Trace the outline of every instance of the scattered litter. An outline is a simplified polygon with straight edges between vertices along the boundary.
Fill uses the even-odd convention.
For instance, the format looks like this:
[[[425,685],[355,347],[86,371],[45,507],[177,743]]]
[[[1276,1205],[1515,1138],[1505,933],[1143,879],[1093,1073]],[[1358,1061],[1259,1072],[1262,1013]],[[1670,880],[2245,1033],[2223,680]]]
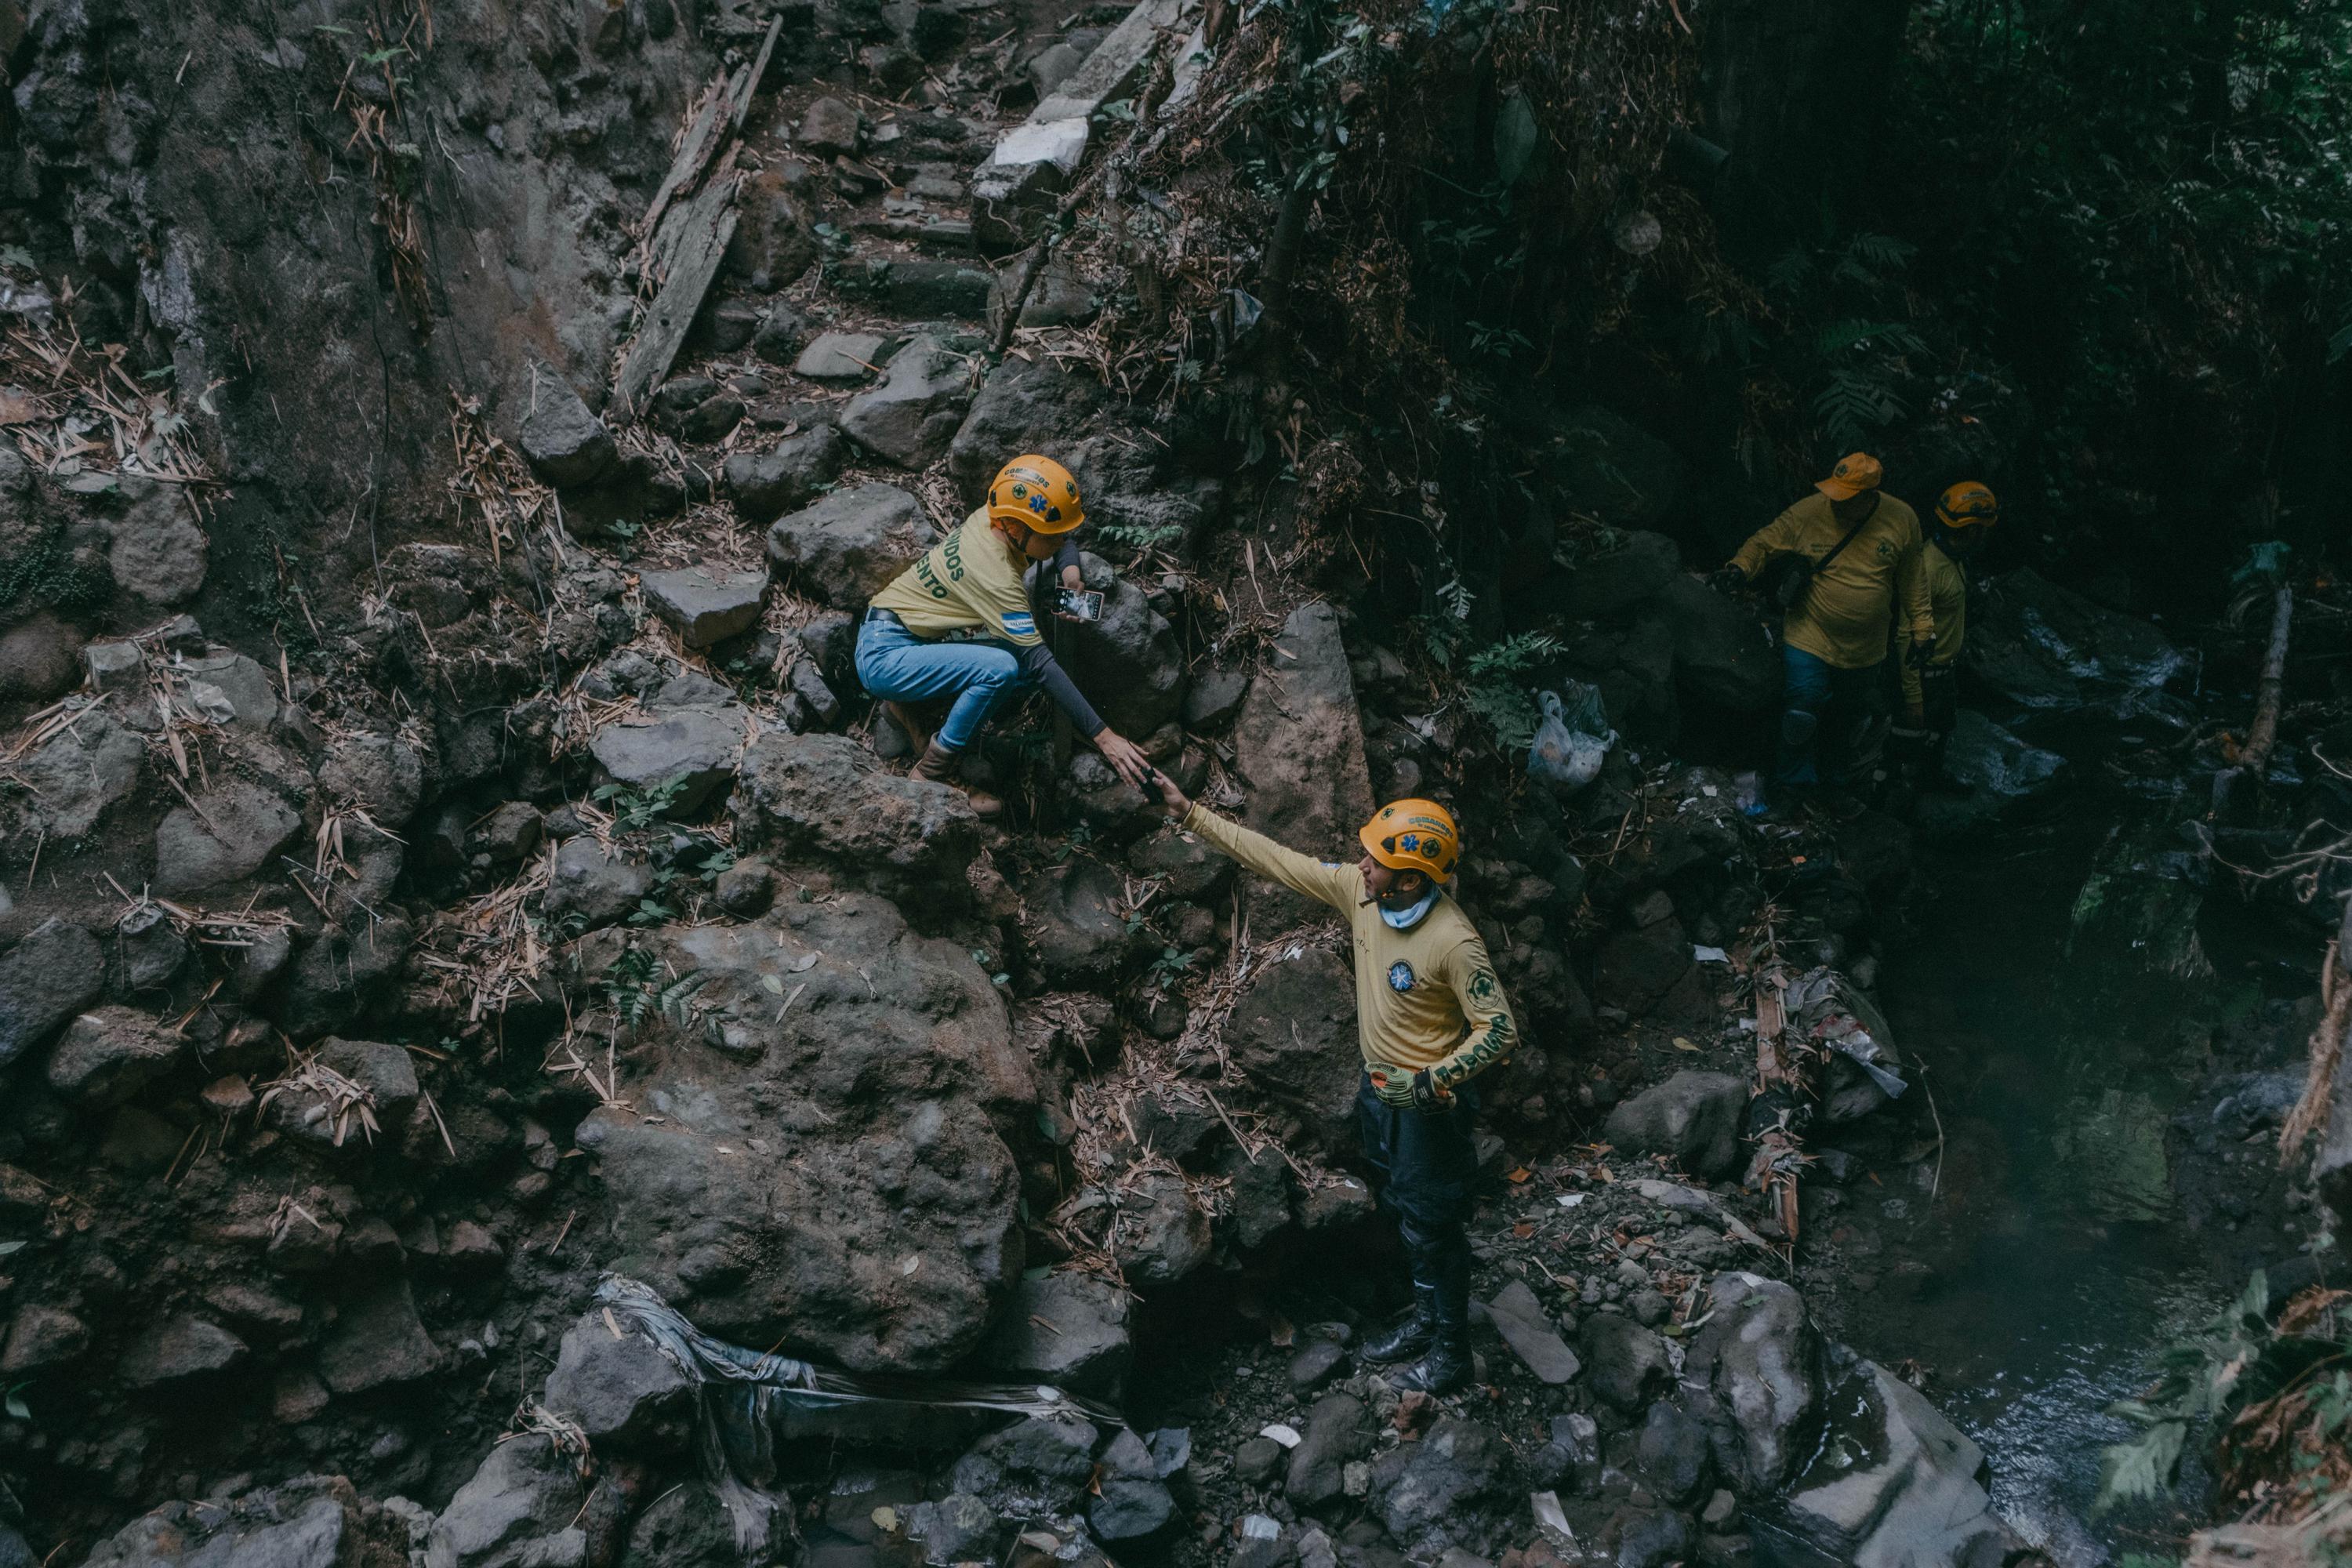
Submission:
[[[1273,1541],[1279,1538],[1282,1527],[1278,1521],[1265,1514],[1251,1514],[1244,1517],[1240,1522],[1240,1532],[1243,1540]]]
[[[1528,753],[1528,771],[1531,778],[1561,790],[1577,791],[1592,783],[1618,736],[1609,726],[1598,689],[1582,682],[1569,681],[1565,704],[1560,693],[1546,690],[1538,699],[1544,717],[1536,732]]]
[[[887,1505],[875,1508],[869,1516],[873,1523],[883,1531],[891,1532],[897,1531],[898,1521],[895,1509]]]
[[[1530,1494],[1529,1501],[1536,1522],[1540,1531],[1556,1545],[1570,1552],[1577,1551],[1577,1543],[1556,1492],[1548,1490]]]
[[[1727,963],[1731,961],[1727,952],[1720,947],[1695,943],[1693,951],[1694,961],[1697,963]]]
[[[1263,1427],[1259,1436],[1274,1440],[1286,1449],[1297,1447],[1302,1440],[1301,1435],[1294,1428],[1285,1424],[1276,1423]]]
[[[1590,1194],[1579,1193],[1558,1195],[1557,1202],[1563,1208],[1573,1209],[1586,1201]]]

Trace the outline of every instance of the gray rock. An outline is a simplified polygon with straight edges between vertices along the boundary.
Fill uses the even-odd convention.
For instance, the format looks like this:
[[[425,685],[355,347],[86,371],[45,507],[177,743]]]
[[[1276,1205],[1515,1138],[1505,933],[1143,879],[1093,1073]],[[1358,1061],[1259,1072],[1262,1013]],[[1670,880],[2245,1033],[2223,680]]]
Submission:
[[[95,678],[97,669],[82,633],[50,612],[41,612],[0,636],[0,701],[17,702],[32,707],[42,706],[79,686],[86,673]]]
[[[138,644],[129,640],[107,640],[90,643],[84,648],[84,663],[89,684],[101,692],[132,689],[144,683],[146,677],[145,655]]]
[[[1599,1491],[1602,1467],[1602,1457],[1597,1424],[1591,1416],[1578,1412],[1551,1416],[1549,1438],[1526,1462],[1527,1479],[1534,1488],[1546,1489],[1568,1486],[1588,1495]]]
[[[1176,1519],[1176,1503],[1167,1485],[1150,1476],[1116,1475],[1104,1477],[1087,1513],[1093,1535],[1114,1551],[1122,1544],[1132,1550],[1142,1543],[1164,1534]]]
[[[1105,594],[1102,618],[1097,622],[1058,626],[1060,651],[1080,689],[1087,692],[1106,721],[1124,735],[1139,740],[1178,717],[1184,702],[1183,651],[1170,624],[1151,605],[1142,587],[1120,577],[1102,558],[1085,552],[1080,559],[1087,585]]]
[[[758,357],[770,364],[789,365],[796,358],[808,331],[807,320],[789,304],[779,301],[772,304],[762,315],[752,337],[751,347]]]
[[[241,1365],[249,1354],[248,1347],[233,1333],[202,1319],[182,1314],[166,1318],[144,1331],[127,1349],[117,1367],[117,1375],[133,1388],[160,1388],[216,1375]]]
[[[385,829],[396,831],[413,818],[424,798],[425,779],[424,757],[405,740],[394,734],[376,733],[341,737],[330,742],[318,771],[319,784],[330,799],[364,810]]]
[[[70,1363],[86,1351],[91,1339],[89,1328],[78,1317],[61,1309],[36,1304],[25,1307],[16,1314],[6,1333],[5,1348],[0,1348],[0,1373],[14,1378]]]
[[[559,489],[582,488],[606,477],[617,463],[618,451],[611,433],[566,382],[544,365],[533,366],[530,395],[519,431],[519,445],[527,463],[538,479]]]
[[[736,204],[738,222],[723,259],[728,274],[747,280],[755,290],[788,288],[816,258],[821,244],[801,195],[794,189],[790,168],[782,165],[751,172],[739,184]],[[789,348],[779,354],[761,350],[763,356],[780,363],[790,360]],[[755,327],[752,341],[758,342],[760,329]]]
[[[1066,1271],[1017,1283],[982,1352],[982,1363],[994,1373],[1053,1384],[1076,1393],[1115,1398],[1131,1362],[1128,1295],[1120,1288],[1092,1275]]]
[[[864,383],[885,363],[887,338],[874,333],[827,331],[812,341],[792,365],[793,374],[808,380],[835,384],[856,384]]]
[[[1284,952],[1258,968],[1236,1000],[1226,1026],[1226,1042],[1233,1058],[1255,1087],[1297,1114],[1306,1127],[1305,1141],[1320,1152],[1333,1154],[1354,1149],[1354,1107],[1361,1058],[1356,1052],[1354,979],[1344,960],[1319,947],[1307,946],[1292,957]]]
[[[1219,1173],[1230,1182],[1228,1210],[1223,1218],[1225,1233],[1233,1244],[1246,1251],[1259,1248],[1283,1231],[1291,1222],[1291,1184],[1287,1167],[1278,1152],[1266,1148],[1254,1157],[1235,1143],[1225,1150]]]
[[[377,1286],[357,1300],[342,1305],[319,1352],[317,1371],[326,1386],[337,1395],[347,1396],[383,1387],[419,1381],[440,1370],[440,1355],[421,1322],[406,1279],[394,1279]]]
[[[725,1503],[705,1482],[690,1481],[668,1489],[644,1510],[631,1529],[625,1562],[660,1565],[664,1568],[739,1568],[741,1559],[735,1543],[732,1521]]]
[[[499,806],[472,826],[465,843],[467,853],[485,855],[495,864],[507,865],[523,858],[538,848],[545,831],[545,819],[535,806],[525,801],[510,801]]]
[[[787,689],[805,704],[815,727],[830,728],[840,719],[841,711],[839,700],[813,662],[803,660],[794,664],[787,679]]]
[[[1682,574],[1678,547],[1672,539],[1655,532],[1633,531],[1622,535],[1613,548],[1579,562],[1559,597],[1562,613],[1574,619],[1599,619],[1621,614],[1654,597]]]
[[[256,731],[266,731],[278,717],[281,707],[271,677],[257,661],[242,654],[220,652],[182,659],[180,667],[187,681],[187,697],[199,713],[211,721]]]
[[[1580,1328],[1579,1339],[1586,1371],[1587,1386],[1617,1409],[1630,1413],[1638,1410],[1664,1388],[1672,1373],[1666,1350],[1659,1335],[1622,1316],[1597,1312],[1586,1319]]]
[[[635,910],[654,885],[651,867],[619,851],[608,854],[593,838],[583,836],[565,841],[558,849],[545,903],[547,915],[560,922],[577,916],[584,931],[611,924]]]
[[[1774,710],[1780,692],[1780,659],[1758,612],[1682,573],[1675,574],[1655,596],[1672,629],[1676,679],[1687,693],[1735,712],[1761,713]]]
[[[118,921],[106,943],[104,982],[110,997],[124,1001],[143,992],[166,986],[186,960],[189,945],[155,905],[142,902]]]
[[[616,1339],[603,1313],[591,1311],[579,1319],[562,1338],[556,1366],[547,1382],[543,1402],[550,1409],[574,1418],[599,1448],[607,1443],[646,1451],[683,1454],[690,1438],[697,1384],[649,1338],[640,1331],[625,1331]]]
[[[119,589],[152,605],[163,606],[183,603],[198,594],[205,580],[208,545],[182,487],[124,477],[121,492],[133,500],[124,513],[111,521],[108,566]]]
[[[891,359],[883,383],[852,398],[840,418],[842,433],[868,452],[901,468],[922,468],[947,452],[973,398],[972,362],[932,337],[918,335]]]
[[[1235,1449],[1234,1465],[1236,1477],[1246,1484],[1261,1486],[1273,1479],[1283,1467],[1284,1448],[1271,1438],[1258,1436],[1245,1440]]]
[[[1247,695],[1233,736],[1237,768],[1250,786],[1249,826],[1292,847],[1314,855],[1344,853],[1373,807],[1359,707],[1336,613],[1320,600],[1292,610],[1265,668]],[[1252,915],[1260,930],[1277,930],[1322,908],[1288,890],[1253,881]]]
[[[2084,596],[2049,583],[2030,568],[2019,568],[1971,598],[1962,659],[1969,671],[1987,686],[2028,707],[2051,709],[2117,704],[2126,711],[2153,700],[2159,687],[2188,662],[2162,634],[2146,622],[2106,610]]]
[[[971,261],[877,258],[867,263],[862,284],[892,312],[904,318],[927,321],[953,319],[978,321],[985,317],[995,276],[986,266]]]
[[[1619,1510],[1605,1525],[1600,1540],[1603,1559],[1612,1568],[1666,1568],[1689,1558],[1694,1538],[1689,1521],[1678,1512],[1630,1507]]]
[[[851,448],[833,425],[823,425],[783,438],[768,453],[738,452],[728,458],[722,471],[725,488],[740,517],[754,526],[764,526],[786,511],[815,501],[849,460]]]
[[[833,492],[807,508],[779,519],[767,533],[767,555],[780,579],[791,583],[797,592],[839,608],[861,612],[869,599],[935,542],[936,534],[917,498],[895,486],[869,483]]]
[[[908,1525],[908,1536],[923,1544],[924,1561],[934,1568],[951,1568],[960,1563],[993,1561],[993,1543],[1003,1529],[1003,1522],[985,1502],[969,1493],[953,1492],[939,1501],[919,1503],[910,1512]]]
[[[586,1559],[587,1541],[580,1522],[588,1493],[568,1457],[556,1450],[549,1438],[532,1433],[493,1446],[471,1479],[459,1488],[429,1530],[424,1554],[425,1568],[580,1568]]]
[[[730,702],[709,707],[649,708],[645,717],[605,725],[590,742],[591,754],[613,783],[642,793],[675,788],[667,809],[669,816],[690,816],[732,779],[750,728],[748,710]]]
[[[767,864],[755,858],[737,862],[719,874],[714,886],[714,893],[722,910],[740,919],[752,919],[766,911],[773,900],[775,874]]]
[[[1044,355],[1034,362],[1009,356],[988,374],[950,449],[950,469],[961,496],[976,504],[998,468],[1010,458],[1024,452],[1065,450],[1074,435],[1099,416],[1108,394],[1093,376],[1072,374]],[[1091,514],[1099,516],[1101,494],[1091,475],[1081,470],[1077,475]]]
[[[954,1465],[950,1480],[954,1490],[978,1497],[1001,1513],[1067,1512],[1096,1473],[1092,1455],[1098,1436],[1093,1426],[1074,1417],[1032,1417],[985,1437]]]
[[[155,830],[156,865],[154,887],[158,892],[176,897],[254,875],[268,866],[301,828],[301,817],[276,791],[252,779],[225,778],[198,799],[194,809],[185,805],[173,807]]]
[[[1730,1075],[1685,1070],[1615,1106],[1605,1122],[1609,1141],[1630,1153],[1664,1153],[1684,1170],[1711,1179],[1733,1174],[1742,1163],[1741,1130],[1750,1092],[1746,1080]]]
[[[1637,1441],[1637,1465],[1658,1495],[1675,1504],[1692,1503],[1707,1482],[1709,1471],[1709,1436],[1706,1426],[1675,1402],[1663,1400],[1650,1406]]]
[[[1672,447],[1606,409],[1589,405],[1570,408],[1554,419],[1552,437],[1543,464],[1570,508],[1620,529],[1653,529],[1672,518],[1685,489],[1684,465]]]
[[[1204,732],[1215,730],[1240,710],[1252,681],[1247,672],[1212,668],[1194,678],[1187,690],[1181,710],[1182,722],[1187,730]]]
[[[1120,878],[1097,859],[1076,854],[1058,866],[1049,866],[1023,887],[1024,911],[1023,931],[1040,973],[1056,988],[1108,990],[1140,955],[1146,933],[1129,931],[1126,919],[1126,888]]]
[[[647,603],[662,619],[677,629],[688,648],[703,648],[743,633],[758,622],[764,602],[768,580],[765,571],[718,572],[702,566],[645,574],[638,580]]]
[[[1161,1173],[1144,1175],[1121,1196],[1122,1218],[1113,1251],[1123,1275],[1150,1284],[1171,1283],[1185,1277],[1208,1260],[1211,1248],[1210,1219],[1180,1176]]]
[[[365,1102],[383,1133],[394,1139],[420,1100],[421,1089],[409,1053],[402,1046],[330,1037],[320,1043],[316,1054],[320,1064],[365,1092]],[[338,1112],[338,1098],[322,1090],[295,1089],[278,1093],[265,1113],[270,1124],[293,1140],[319,1148],[363,1146],[371,1142],[355,1115]],[[343,1123],[339,1144],[337,1123]]]
[[[98,826],[109,808],[135,791],[145,771],[145,745],[141,737],[99,709],[89,709],[16,763],[16,773],[25,791],[0,796],[0,837],[60,845],[85,837]]]
[[[275,1015],[280,1027],[299,1041],[350,1025],[390,990],[401,973],[415,933],[409,921],[394,915],[377,920],[362,915],[346,927],[328,928],[303,947],[288,969]]]
[[[854,154],[858,151],[862,138],[860,116],[856,109],[840,100],[827,96],[814,100],[804,113],[798,132],[798,143],[823,155]]]
[[[1301,1393],[1312,1392],[1346,1368],[1348,1358],[1345,1349],[1339,1343],[1324,1339],[1311,1341],[1292,1357],[1286,1371],[1293,1389]]]
[[[965,872],[980,848],[978,824],[961,790],[890,773],[871,753],[845,735],[769,733],[755,742],[745,756],[731,806],[740,850],[772,846],[791,860],[811,860],[851,872],[885,892],[920,892],[929,904],[945,910],[961,906],[966,896]]]
[[[1524,1281],[1514,1279],[1505,1286],[1492,1302],[1477,1304],[1477,1310],[1493,1325],[1520,1361],[1543,1383],[1556,1385],[1567,1384],[1576,1376],[1580,1365]]]
[[[47,1076],[50,1086],[67,1099],[94,1110],[129,1100],[186,1052],[190,1042],[142,1012],[109,1005],[75,1016],[50,1057]]]
[[[0,959],[0,1074],[24,1054],[46,1042],[68,1019],[100,998],[105,957],[98,941],[81,927],[54,917],[36,928]]]
[[[348,1479],[313,1476],[241,1494],[231,1508],[214,1500],[169,1502],[150,1510],[99,1544],[85,1561],[84,1568],[342,1568],[362,1561],[377,1548],[370,1542],[358,1499]]]
[[[1311,1512],[1340,1502],[1345,1497],[1345,1471],[1349,1463],[1360,1458],[1370,1449],[1373,1433],[1370,1415],[1361,1401],[1346,1393],[1333,1393],[1319,1398],[1309,1413],[1300,1444],[1290,1451],[1285,1494],[1294,1507]]]
[[[1707,1321],[1688,1346],[1683,1375],[1696,1412],[1709,1429],[1717,1463],[1729,1484],[1743,1496],[1764,1496],[1780,1486],[1802,1459],[1823,1394],[1825,1348],[1799,1293],[1787,1284],[1743,1272],[1727,1272],[1712,1281]]]
[[[1983,1453],[1914,1389],[1873,1362],[1857,1361],[1825,1396],[1831,1425],[1778,1500],[1756,1511],[1750,1525],[1776,1558],[1811,1553],[1860,1568],[1906,1568],[1919,1564],[1979,1565],[2002,1563],[2021,1545],[1992,1510],[1980,1479],[1986,1472]]]
[[[1411,1552],[1436,1552],[1452,1543],[1443,1529],[1448,1519],[1503,1492],[1507,1484],[1511,1467],[1509,1447],[1500,1434],[1484,1423],[1444,1417],[1417,1443],[1404,1445],[1374,1462],[1369,1506],[1400,1543]]]

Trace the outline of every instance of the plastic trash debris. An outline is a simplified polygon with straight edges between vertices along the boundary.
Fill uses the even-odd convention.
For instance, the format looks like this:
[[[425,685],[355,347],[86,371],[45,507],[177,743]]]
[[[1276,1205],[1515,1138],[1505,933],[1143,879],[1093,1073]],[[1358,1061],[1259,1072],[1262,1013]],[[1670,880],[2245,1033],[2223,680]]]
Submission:
[[[1549,689],[1538,696],[1543,716],[1529,750],[1528,770],[1531,778],[1559,789],[1576,791],[1591,783],[1617,739],[1616,732],[1607,725],[1605,708],[1596,689],[1582,682],[1567,682],[1567,698]]]
[[[1700,944],[1694,944],[1693,952],[1694,962],[1729,963],[1729,959],[1726,951],[1721,947]]]
[[[1889,1099],[1899,1098],[1908,1089],[1892,1050],[1887,1026],[1875,1006],[1838,972],[1823,967],[1808,972],[1786,989],[1781,1003],[1792,1033],[1847,1058]]]
[[[1302,1440],[1301,1435],[1294,1428],[1285,1424],[1276,1423],[1262,1427],[1260,1436],[1273,1440],[1286,1449],[1297,1447]]]
[[[1540,1531],[1557,1546],[1572,1552],[1578,1550],[1576,1541],[1556,1492],[1548,1490],[1530,1494],[1529,1501],[1536,1522]]]

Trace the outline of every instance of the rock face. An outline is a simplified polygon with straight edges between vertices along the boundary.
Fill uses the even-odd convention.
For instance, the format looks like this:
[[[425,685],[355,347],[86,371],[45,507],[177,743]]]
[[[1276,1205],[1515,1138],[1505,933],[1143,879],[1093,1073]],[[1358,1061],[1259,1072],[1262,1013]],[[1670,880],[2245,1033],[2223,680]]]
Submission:
[[[549,1438],[532,1433],[493,1447],[473,1477],[454,1494],[431,1528],[423,1555],[426,1568],[562,1568],[584,1562],[587,1539],[579,1522],[587,1493],[570,1460],[555,1449]]]
[[[98,941],[81,927],[53,918],[34,930],[0,958],[0,1073],[27,1051],[46,1041],[69,1018],[100,997],[104,956]]]
[[[606,725],[592,740],[590,751],[613,783],[637,791],[674,790],[667,809],[670,816],[690,816],[732,779],[750,728],[749,711],[719,689],[681,701],[671,698],[667,686],[649,701],[644,716]]]
[[[2001,694],[2029,707],[2059,708],[2147,701],[2184,663],[2183,657],[2149,624],[2108,611],[2081,595],[2049,583],[2029,568],[2019,568],[1972,599],[1961,658],[1970,673]]]
[[[1982,1450],[1942,1416],[1919,1393],[1873,1362],[1856,1361],[1825,1396],[1832,1418],[1822,1439],[1779,1500],[1750,1511],[1750,1529],[1775,1559],[1849,1563],[1859,1568],[1908,1568],[1914,1565],[2000,1563],[2018,1542],[1994,1512],[1979,1478],[1986,1472]]]
[[[1483,1423],[1446,1417],[1438,1421],[1419,1443],[1405,1444],[1374,1463],[1370,1502],[1389,1531],[1408,1552],[1438,1551],[1454,1543],[1443,1528],[1451,1516],[1505,1489],[1511,1468],[1509,1447],[1499,1433]]]
[[[1664,1346],[1659,1336],[1626,1317],[1598,1312],[1586,1320],[1579,1331],[1587,1373],[1587,1386],[1621,1411],[1636,1412],[1666,1384],[1670,1371]]]
[[[1131,1361],[1128,1296],[1119,1288],[1092,1275],[1066,1272],[1018,1282],[982,1353],[983,1362],[992,1372],[1045,1382],[1074,1392],[1115,1397]]]
[[[349,1482],[340,1478],[305,1477],[271,1489],[245,1493],[229,1509],[214,1502],[171,1502],[149,1511],[94,1548],[83,1568],[166,1568],[184,1563],[192,1568],[345,1568],[364,1560],[368,1549],[358,1500]]]
[[[1822,1408],[1824,1347],[1797,1292],[1788,1285],[1741,1271],[1719,1275],[1711,1285],[1711,1315],[1686,1353],[1683,1377],[1696,1413],[1707,1426],[1717,1465],[1729,1484],[1744,1496],[1759,1496],[1780,1487],[1807,1454],[1806,1443]]]
[[[627,1089],[634,1104],[657,1108],[661,1121],[606,1107],[579,1129],[614,1202],[613,1267],[646,1281],[708,1331],[747,1343],[783,1342],[858,1370],[937,1371],[972,1350],[1021,1266],[1017,1169],[1002,1134],[1034,1125],[1034,1089],[997,991],[962,946],[914,935],[894,907],[865,893],[841,893],[819,904],[787,904],[751,925],[657,929],[638,939],[661,973],[692,977],[697,1024],[687,1038],[653,1021],[644,1078]],[[618,932],[600,932],[579,942],[566,959],[567,984],[592,987],[621,950]]]
[[[1236,766],[1250,786],[1249,826],[1303,853],[1330,857],[1346,851],[1373,806],[1360,712],[1337,616],[1329,605],[1317,601],[1292,610],[1264,671],[1253,683],[1234,732]],[[1321,909],[1294,893],[1253,881],[1252,906],[1257,930],[1271,933]]]
[[[1686,694],[1738,712],[1759,713],[1771,711],[1777,704],[1780,678],[1780,661],[1769,635],[1754,610],[1679,573],[1665,583],[1655,599],[1671,625],[1676,679]]]
[[[935,542],[937,536],[916,497],[894,486],[868,483],[831,493],[809,507],[779,519],[768,531],[766,550],[778,578],[804,595],[838,608],[861,613],[869,600]]]
[[[787,857],[843,868],[884,890],[918,894],[933,907],[953,907],[964,901],[965,873],[979,849],[979,828],[966,795],[951,787],[892,774],[869,752],[845,735],[772,733],[761,736],[746,753],[731,806],[740,850],[772,846]]]
[[[1311,1136],[1333,1151],[1354,1147],[1354,1103],[1362,1061],[1356,1041],[1354,983],[1344,960],[1319,947],[1307,947],[1294,958],[1281,958],[1262,966],[1236,1002],[1227,1024],[1226,1040],[1233,1058],[1257,1088],[1298,1114]]]
[[[582,1316],[563,1336],[555,1370],[549,1376],[543,1402],[549,1409],[576,1419],[593,1444],[670,1452],[684,1452],[694,1406],[695,1384],[644,1333],[627,1331],[616,1338],[600,1312]]]
[[[1683,1170],[1712,1179],[1732,1174],[1742,1162],[1741,1126],[1749,1096],[1746,1081],[1729,1075],[1685,1070],[1624,1101],[1612,1110],[1606,1122],[1607,1136],[1618,1146],[1631,1152],[1665,1153]]]
[[[275,792],[253,779],[231,778],[198,798],[200,809],[176,805],[156,828],[155,890],[169,895],[184,894],[250,876],[265,868],[300,829],[301,816]]]
[[[66,1098],[92,1109],[103,1109],[127,1100],[174,1062],[190,1043],[142,1012],[121,1006],[105,1006],[76,1016],[51,1055],[47,1074],[50,1086]]]
[[[564,380],[541,366],[533,368],[530,405],[519,430],[520,446],[528,465],[539,479],[561,489],[587,485],[604,477],[617,463],[617,447],[608,429]]]
[[[1100,558],[1086,552],[1080,559],[1087,585],[1106,595],[1100,621],[1075,626],[1051,622],[1057,656],[1066,660],[1073,677],[1111,728],[1132,739],[1140,739],[1179,716],[1184,695],[1182,650],[1170,624],[1153,608],[1142,588],[1120,577]]]
[[[921,468],[948,451],[971,400],[972,374],[970,362],[932,337],[917,336],[893,357],[882,384],[852,398],[841,416],[841,432],[862,448],[900,468]]]
[[[86,837],[98,826],[108,808],[134,792],[144,771],[145,746],[139,735],[121,725],[100,709],[86,711],[15,764],[25,792],[0,798],[0,837],[68,842]]]
[[[767,453],[739,452],[728,458],[723,469],[724,485],[740,515],[754,526],[765,526],[785,511],[810,504],[846,463],[850,450],[836,428],[828,425],[790,436]]]
[[[1681,574],[1679,548],[1672,539],[1655,532],[1633,531],[1623,535],[1616,547],[1579,563],[1561,595],[1561,612],[1574,619],[1595,619],[1614,616],[1652,599]]]

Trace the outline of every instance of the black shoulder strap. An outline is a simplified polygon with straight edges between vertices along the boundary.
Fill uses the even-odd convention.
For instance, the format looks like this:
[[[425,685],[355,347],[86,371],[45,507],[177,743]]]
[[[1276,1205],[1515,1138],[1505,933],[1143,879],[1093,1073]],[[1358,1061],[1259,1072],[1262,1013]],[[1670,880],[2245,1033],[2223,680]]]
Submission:
[[[1811,566],[1812,573],[1817,574],[1826,569],[1830,563],[1867,525],[1875,516],[1877,503],[1874,502],[1873,508],[1845,533],[1836,544]]]

